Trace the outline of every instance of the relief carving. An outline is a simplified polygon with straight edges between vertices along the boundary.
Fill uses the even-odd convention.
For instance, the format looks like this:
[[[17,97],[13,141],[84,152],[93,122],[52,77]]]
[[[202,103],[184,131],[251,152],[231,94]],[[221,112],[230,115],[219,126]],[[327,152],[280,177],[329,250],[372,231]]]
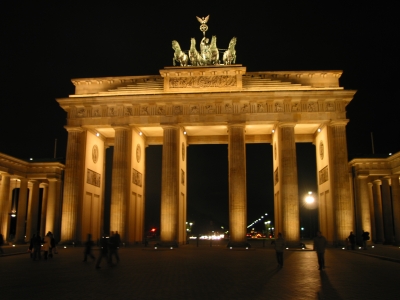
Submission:
[[[96,108],[96,109],[93,110],[93,116],[96,117],[100,117],[100,110]]]
[[[309,112],[316,111],[316,108],[315,103],[308,103],[307,109]]]
[[[198,106],[196,105],[192,105],[194,106],[190,106],[190,114],[198,114],[199,112]]]
[[[114,107],[110,107],[112,108],[109,108],[108,115],[112,117],[115,116],[117,116],[117,112],[115,108]]]
[[[226,104],[225,105],[225,112],[227,113],[231,113],[232,111],[232,105],[228,103]]]
[[[236,86],[237,84],[236,80],[236,76],[229,76],[210,76],[188,77],[178,77],[170,78],[169,85],[170,88],[199,88],[220,87],[227,87]]]
[[[263,112],[264,112],[264,105],[259,103],[258,105],[257,103],[257,112],[260,112],[258,113]]]
[[[133,114],[132,108],[130,107],[126,107],[125,110],[125,116],[132,116]]]
[[[326,167],[325,167],[319,171],[319,185],[320,185],[329,180],[328,167],[327,165]]]
[[[282,105],[279,103],[275,103],[275,112],[282,112],[283,110]]]
[[[100,187],[101,176],[100,174],[93,171],[89,169],[87,169],[87,183],[91,185],[93,185],[97,187]]]
[[[162,106],[158,106],[157,110],[157,114],[160,115],[165,115],[165,108]]]
[[[85,108],[79,108],[77,111],[77,117],[85,117]]]
[[[249,105],[247,104],[243,104],[243,106],[241,108],[241,112],[248,112],[249,108]]]
[[[140,114],[143,115],[148,115],[148,107],[146,106],[142,106],[141,109]]]
[[[327,110],[330,111],[334,111],[334,105],[332,103],[328,103],[327,106]]]
[[[132,179],[132,183],[140,187],[142,187],[142,174],[136,170],[134,169],[133,168]]]
[[[299,107],[298,103],[296,103],[292,105],[291,110],[292,111],[299,111]]]
[[[211,105],[206,105],[205,108],[206,109],[208,113],[214,113],[214,107]]]
[[[182,112],[182,110],[181,106],[174,106],[174,113],[175,115],[183,113]]]

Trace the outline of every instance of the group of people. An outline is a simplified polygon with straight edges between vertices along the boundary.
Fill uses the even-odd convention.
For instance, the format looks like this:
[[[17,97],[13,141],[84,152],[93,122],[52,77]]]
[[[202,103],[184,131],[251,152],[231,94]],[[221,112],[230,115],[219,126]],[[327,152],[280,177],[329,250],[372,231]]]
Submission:
[[[320,231],[317,231],[317,235],[314,239],[314,241],[313,250],[316,251],[318,260],[318,264],[319,266],[318,270],[321,270],[325,268],[325,262],[324,257],[325,249],[327,245],[327,241]],[[286,242],[282,235],[282,233],[278,233],[278,237],[275,239],[274,244],[275,249],[276,253],[276,256],[279,267],[283,267],[283,254],[284,250],[286,247]]]
[[[39,233],[33,234],[32,239],[31,237],[30,244],[28,250],[30,253],[33,260],[39,259],[40,261],[41,257],[41,252],[43,251],[44,256],[43,254],[45,260],[46,260],[53,257],[53,253],[55,254],[59,253],[57,251],[55,240],[53,234],[49,231],[43,239],[41,237]]]
[[[100,254],[97,260],[96,265],[97,269],[101,268],[100,264],[103,259],[106,259],[109,265],[113,265],[113,257],[115,257],[117,264],[120,260],[118,252],[119,247],[121,242],[120,237],[118,231],[114,232],[112,231],[110,237],[103,235],[100,241]],[[82,261],[86,262],[88,257],[91,257],[94,262],[95,258],[92,252],[92,248],[94,244],[92,239],[91,234],[88,234],[86,243],[85,241],[84,260]]]
[[[346,240],[347,249],[349,250],[351,247],[351,250],[355,250],[356,241],[356,237],[353,232],[352,230],[350,233],[350,234]],[[367,250],[367,242],[370,238],[369,237],[369,232],[367,232],[363,230],[361,235],[362,245],[364,250]]]

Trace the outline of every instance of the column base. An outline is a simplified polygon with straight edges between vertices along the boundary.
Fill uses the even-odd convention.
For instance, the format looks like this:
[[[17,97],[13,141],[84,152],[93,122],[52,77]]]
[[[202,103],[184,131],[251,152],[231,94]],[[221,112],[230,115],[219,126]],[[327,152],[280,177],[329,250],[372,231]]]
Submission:
[[[227,248],[251,248],[251,244],[246,241],[242,242],[236,242],[230,241],[227,246]]]

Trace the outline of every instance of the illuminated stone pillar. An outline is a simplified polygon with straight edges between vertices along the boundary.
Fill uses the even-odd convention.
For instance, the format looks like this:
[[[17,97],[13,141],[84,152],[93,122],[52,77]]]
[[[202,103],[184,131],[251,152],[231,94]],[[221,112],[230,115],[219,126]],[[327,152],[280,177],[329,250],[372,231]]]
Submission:
[[[358,210],[357,219],[357,228],[358,230],[356,234],[357,240],[362,243],[361,235],[363,230],[371,233],[371,215],[368,190],[369,192],[368,181],[368,171],[366,174],[358,173],[356,180],[357,185],[356,190],[356,202]]]
[[[20,244],[22,244],[30,240],[30,237],[26,236],[25,238],[27,223],[26,225],[27,218],[28,186],[28,180],[25,178],[21,178],[20,181],[20,185],[18,202],[17,213],[17,219],[16,230],[15,243]]]
[[[335,233],[334,243],[340,245],[344,244],[346,239],[351,231],[354,231],[354,209],[350,189],[348,161],[346,135],[346,125],[347,121],[340,121],[336,122],[332,122],[329,126],[329,151],[332,188],[332,196],[335,220]]]
[[[392,204],[390,192],[390,178],[386,177],[382,179],[382,211],[383,215],[384,235],[384,243],[387,244],[392,244],[394,238],[393,225],[393,221]]]
[[[79,208],[82,201],[83,170],[84,156],[84,141],[83,143],[84,131],[80,128],[67,128],[68,134],[68,138],[66,162],[64,177],[64,184],[62,212],[61,239],[61,243],[69,243],[74,242],[78,239],[77,232],[78,232],[79,220],[78,216],[80,215]]]
[[[61,181],[56,179],[48,179],[49,182],[48,187],[47,205],[45,214],[46,214],[45,232],[51,231],[56,239],[60,238],[59,237],[60,232],[60,207],[61,203],[60,194],[60,189]]]
[[[393,213],[394,224],[395,236],[395,241],[396,245],[400,246],[400,191],[399,176],[398,174],[396,175],[392,175],[391,178],[392,195]]]
[[[376,234],[375,210],[374,205],[373,189],[373,185],[370,181],[368,184],[368,194],[370,211],[371,225],[370,240],[375,240]]]
[[[27,227],[26,232],[27,240],[29,240],[32,236],[32,235],[37,233],[41,229],[37,227],[39,223],[38,221],[39,213],[39,182],[35,180],[30,180],[28,185],[30,190],[29,197],[28,205],[27,220]]]
[[[114,149],[113,160],[112,175],[111,198],[110,223],[110,231],[118,231],[122,240],[126,241],[127,239],[127,212],[127,202],[130,197],[129,193],[130,189],[131,169],[131,145],[132,137],[131,128],[127,126],[118,126],[114,128],[115,132]]]
[[[247,204],[246,181],[246,156],[245,133],[245,128],[243,124],[233,124],[229,126],[228,148],[229,176],[229,223],[230,239],[229,246],[246,246],[247,221]]]
[[[179,167],[179,127],[175,126],[163,126],[164,133],[163,138],[162,163],[162,176],[161,199],[161,226],[160,233],[161,243],[166,246],[176,246],[178,243],[178,232],[179,228],[178,224],[179,216],[179,174],[180,176]]]
[[[382,205],[381,190],[380,186],[381,184],[381,180],[375,180],[373,183],[373,189],[372,187],[373,193],[374,213],[376,234],[374,242],[377,243],[383,243],[384,241],[384,230],[382,212]]]
[[[43,188],[42,200],[41,213],[40,229],[40,233],[43,238],[47,232],[46,230],[45,232],[46,218],[47,205],[48,195],[48,184],[46,183],[41,183],[39,188]]]
[[[278,126],[279,134],[279,144],[278,148],[279,154],[280,176],[281,184],[280,189],[281,201],[282,233],[288,244],[294,245],[298,245],[300,241],[300,229],[299,210],[298,187],[298,179],[297,166],[296,149],[294,129],[295,124],[283,123]]]
[[[0,215],[0,232],[5,240],[8,238],[8,228],[9,214],[11,210],[10,195],[10,178],[9,174],[3,173],[1,174],[2,178],[0,186],[0,210],[1,208]]]

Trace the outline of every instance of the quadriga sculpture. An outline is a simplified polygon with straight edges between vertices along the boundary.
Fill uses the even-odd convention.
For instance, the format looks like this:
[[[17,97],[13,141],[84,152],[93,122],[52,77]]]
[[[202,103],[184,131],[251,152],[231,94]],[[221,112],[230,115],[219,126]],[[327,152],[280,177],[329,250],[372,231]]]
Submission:
[[[235,64],[236,60],[236,53],[235,49],[236,41],[236,37],[233,37],[230,42],[228,48],[229,49],[225,51],[223,55],[223,61],[225,65]]]
[[[175,52],[174,53],[173,62],[173,66],[176,66],[176,62],[179,62],[181,66],[187,66],[188,62],[188,55],[185,54],[181,49],[179,43],[175,40],[173,40],[172,43],[172,48]]]

